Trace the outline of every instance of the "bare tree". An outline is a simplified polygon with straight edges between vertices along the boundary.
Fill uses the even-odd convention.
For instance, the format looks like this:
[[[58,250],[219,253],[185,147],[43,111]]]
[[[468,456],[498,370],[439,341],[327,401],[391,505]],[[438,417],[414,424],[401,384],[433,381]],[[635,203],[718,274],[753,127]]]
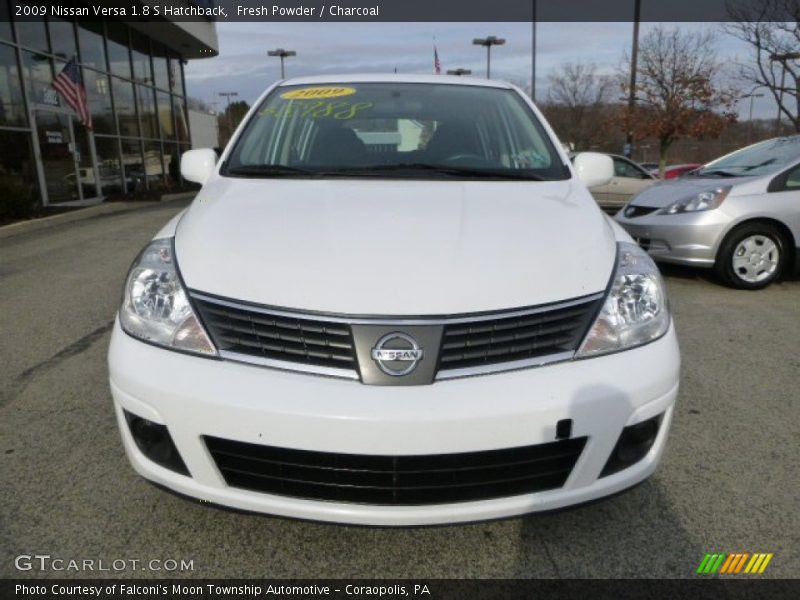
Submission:
[[[654,137],[659,143],[659,168],[662,176],[670,146],[677,140],[688,137],[694,138],[715,137],[730,123],[736,120],[734,106],[738,96],[734,89],[724,87],[716,81],[721,74],[721,65],[716,61],[714,35],[710,32],[690,32],[659,26],[648,33],[640,42],[637,74],[636,105],[632,111],[624,110],[623,124],[638,139]],[[620,75],[620,83],[626,96],[629,90],[628,75],[624,70]]]
[[[598,76],[596,65],[589,63],[568,63],[561,64],[558,71],[548,77],[549,84],[548,97],[551,102],[572,107],[585,107],[599,104],[607,100],[611,85],[611,79],[606,76]]]
[[[741,0],[728,3],[728,12],[732,20],[722,25],[723,31],[751,45],[752,61],[739,66],[739,78],[754,88],[766,88],[773,97],[779,108],[779,113],[789,119],[796,131],[800,133],[800,59],[800,0]]]
[[[600,126],[603,120],[604,107],[608,100],[613,82],[610,77],[598,75],[596,65],[588,63],[564,63],[548,77],[548,100],[545,110],[560,138],[576,149],[587,149],[596,145]]]

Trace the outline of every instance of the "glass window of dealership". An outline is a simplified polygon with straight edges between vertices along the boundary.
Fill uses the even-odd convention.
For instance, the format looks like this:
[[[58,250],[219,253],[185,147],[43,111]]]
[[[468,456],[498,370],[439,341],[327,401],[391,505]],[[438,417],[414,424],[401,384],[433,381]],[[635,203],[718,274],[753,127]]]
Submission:
[[[190,147],[182,57],[175,51],[120,22],[80,22],[49,17],[39,21],[11,21],[6,0],[0,0],[0,194],[4,187],[25,185],[41,204],[46,205],[145,189],[168,190],[179,184],[179,156]],[[80,64],[93,122],[93,132],[83,126],[75,113],[52,87],[53,80],[74,55]]]

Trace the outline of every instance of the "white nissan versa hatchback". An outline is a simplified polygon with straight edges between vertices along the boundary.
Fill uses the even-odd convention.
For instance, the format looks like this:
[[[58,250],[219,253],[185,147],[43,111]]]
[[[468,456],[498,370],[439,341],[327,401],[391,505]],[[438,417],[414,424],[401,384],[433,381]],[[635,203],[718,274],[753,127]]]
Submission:
[[[256,102],[218,162],[213,150],[187,151],[180,166],[184,178],[204,184],[192,205],[167,224],[130,267],[109,351],[110,383],[124,446],[134,468],[146,478],[182,494],[229,507],[314,520],[394,526],[473,521],[557,508],[591,500],[626,489],[652,475],[664,450],[678,388],[679,352],[662,279],[652,260],[595,203],[585,187],[602,183],[614,175],[610,158],[595,154],[578,155],[572,165],[540,113],[519,89],[505,83],[455,77],[352,75],[293,79],[274,85]]]

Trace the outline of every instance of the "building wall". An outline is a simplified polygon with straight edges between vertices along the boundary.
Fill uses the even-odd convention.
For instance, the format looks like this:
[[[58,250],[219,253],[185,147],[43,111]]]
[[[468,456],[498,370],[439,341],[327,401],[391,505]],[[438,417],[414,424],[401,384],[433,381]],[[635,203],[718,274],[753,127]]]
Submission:
[[[0,0],[0,196],[9,188],[18,193],[22,185],[41,205],[143,189],[171,189],[180,185],[178,156],[191,146],[182,56],[175,50],[120,22],[88,23],[51,18],[34,22],[11,22],[7,0]],[[68,104],[52,89],[52,81],[74,55],[80,65],[93,120],[93,131],[84,127]]]
[[[130,26],[158,41],[174,47],[180,47],[185,59],[206,58],[217,55],[218,42],[215,23],[201,18],[190,21],[179,21],[164,17],[162,21],[129,22]],[[179,0],[173,0],[171,5],[177,7]],[[193,1],[184,1],[186,5],[197,4]],[[154,4],[143,0],[137,0],[143,3]]]
[[[189,117],[189,126],[191,134],[191,146],[193,149],[200,148],[215,148],[219,146],[219,133],[218,120],[218,116],[195,110],[189,109],[188,113]]]

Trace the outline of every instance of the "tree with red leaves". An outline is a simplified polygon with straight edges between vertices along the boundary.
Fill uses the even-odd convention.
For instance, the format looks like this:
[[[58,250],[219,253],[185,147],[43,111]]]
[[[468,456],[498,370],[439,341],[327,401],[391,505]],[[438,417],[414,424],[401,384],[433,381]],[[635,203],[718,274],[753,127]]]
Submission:
[[[738,98],[736,90],[717,83],[721,68],[715,57],[714,38],[713,33],[684,31],[658,26],[643,37],[639,47],[636,91],[636,103],[632,111],[626,108],[622,117],[624,127],[633,133],[634,139],[655,138],[659,145],[659,170],[662,176],[670,147],[677,140],[688,137],[693,138],[717,137],[728,124],[736,121],[735,104]],[[622,87],[626,95],[630,91],[625,77],[620,77]]]

